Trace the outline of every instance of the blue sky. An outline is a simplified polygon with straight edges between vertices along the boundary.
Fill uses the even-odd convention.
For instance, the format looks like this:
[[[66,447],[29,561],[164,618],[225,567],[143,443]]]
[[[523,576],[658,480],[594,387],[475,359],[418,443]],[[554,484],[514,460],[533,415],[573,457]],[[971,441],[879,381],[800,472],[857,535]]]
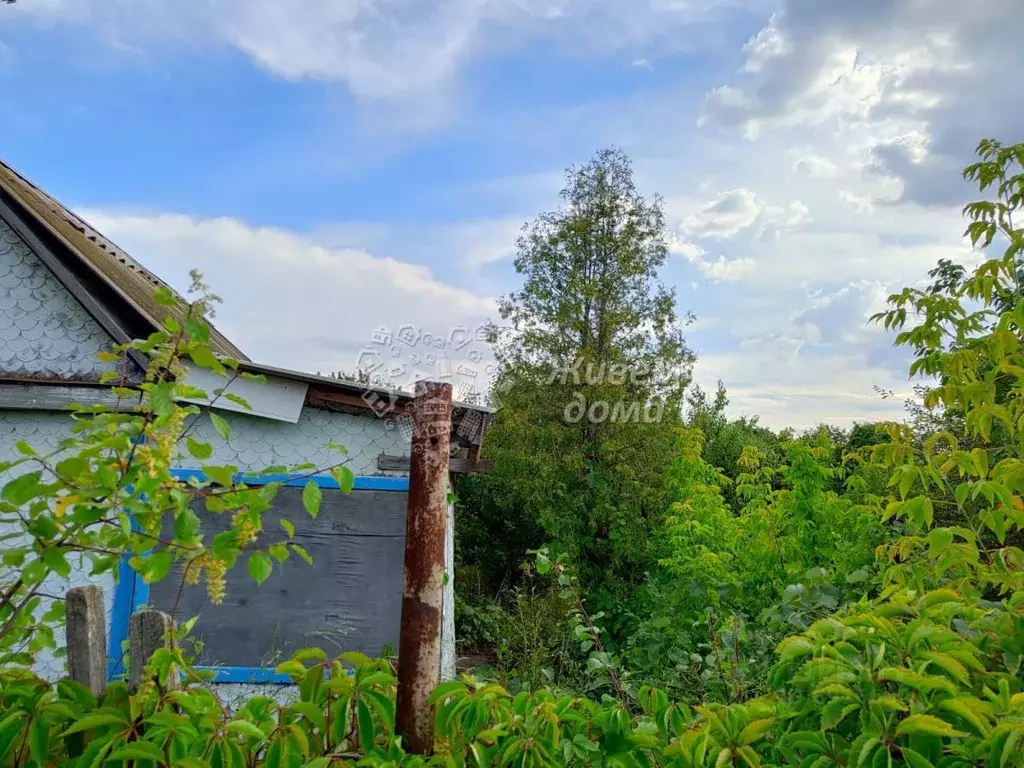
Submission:
[[[969,260],[958,209],[971,195],[956,175],[983,134],[1009,141],[1024,112],[1019,84],[997,80],[1007,61],[1020,62],[1020,17],[1009,0],[982,0],[968,9],[948,0],[867,0],[855,6],[836,0],[456,0],[442,4],[403,0],[23,0],[0,8],[0,156],[86,217],[145,264],[181,288],[195,266],[225,299],[217,322],[252,358],[301,369],[349,369],[377,326],[410,323],[442,335],[492,315],[495,297],[515,287],[514,238],[521,223],[556,205],[564,168],[613,143],[632,154],[641,190],[663,195],[674,250],[663,276],[698,319],[688,335],[700,358],[695,376],[705,386],[724,379],[736,413],[759,413],[772,426],[881,417],[899,411],[874,395],[873,386],[907,392],[906,358],[865,321],[894,289],[920,279],[939,257]],[[1002,93],[1000,109],[979,108]]]

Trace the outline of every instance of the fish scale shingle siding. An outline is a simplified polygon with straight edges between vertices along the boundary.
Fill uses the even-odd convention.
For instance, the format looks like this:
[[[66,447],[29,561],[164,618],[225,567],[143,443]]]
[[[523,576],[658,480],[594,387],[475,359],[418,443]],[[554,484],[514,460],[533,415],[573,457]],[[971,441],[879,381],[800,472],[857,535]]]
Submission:
[[[0,375],[15,376],[96,379],[102,371],[115,369],[116,363],[99,361],[96,356],[99,352],[109,349],[114,341],[56,278],[16,232],[0,218]]]

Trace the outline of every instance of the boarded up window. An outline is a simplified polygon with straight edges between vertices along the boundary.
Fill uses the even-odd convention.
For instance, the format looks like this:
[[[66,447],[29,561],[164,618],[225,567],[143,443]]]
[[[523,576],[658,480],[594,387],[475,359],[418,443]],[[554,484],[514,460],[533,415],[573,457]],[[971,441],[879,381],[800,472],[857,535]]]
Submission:
[[[220,606],[209,604],[203,584],[182,587],[181,569],[152,587],[149,605],[171,613],[180,622],[198,614],[200,618],[193,633],[204,645],[198,663],[237,667],[273,666],[305,646],[319,646],[331,654],[354,649],[376,658],[387,645],[397,652],[401,607],[407,493],[389,491],[353,491],[350,495],[325,488],[319,518],[311,519],[302,506],[301,488],[284,487],[279,490],[272,509],[264,514],[264,531],[258,543],[267,544],[287,539],[279,522],[284,517],[296,527],[295,539],[314,559],[313,566],[294,555],[282,565],[275,562],[274,574],[258,587],[247,574],[244,555],[228,573],[227,596]],[[229,528],[229,516],[206,513],[201,499],[193,506],[203,522],[204,533],[211,535]]]

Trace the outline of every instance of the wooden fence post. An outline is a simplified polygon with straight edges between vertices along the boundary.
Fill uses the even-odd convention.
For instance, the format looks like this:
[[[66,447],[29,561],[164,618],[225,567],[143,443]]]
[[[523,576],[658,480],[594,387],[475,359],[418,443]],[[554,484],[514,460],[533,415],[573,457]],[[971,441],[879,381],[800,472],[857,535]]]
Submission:
[[[414,405],[404,563],[404,580],[398,658],[398,686],[396,708],[396,731],[403,736],[403,745],[410,753],[428,755],[433,751],[434,722],[433,711],[428,700],[440,677],[443,588],[450,446],[452,386],[446,383],[418,381]]]
[[[152,610],[143,610],[131,615],[129,628],[130,646],[130,687],[133,691],[145,680],[145,668],[154,653],[158,650],[168,646],[168,636],[174,625],[172,617],[164,612]],[[177,672],[167,681],[167,688],[172,689],[178,687]]]
[[[105,618],[105,607],[103,590],[97,585],[72,587],[66,594],[66,640],[69,675],[71,679],[88,687],[95,696],[99,697],[105,693],[107,685],[107,636]]]

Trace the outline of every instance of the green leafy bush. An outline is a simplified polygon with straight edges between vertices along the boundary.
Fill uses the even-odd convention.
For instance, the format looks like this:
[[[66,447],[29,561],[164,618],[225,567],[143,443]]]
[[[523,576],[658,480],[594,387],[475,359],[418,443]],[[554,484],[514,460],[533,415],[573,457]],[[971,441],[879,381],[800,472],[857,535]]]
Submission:
[[[985,248],[999,241],[1004,253],[927,288],[896,293],[878,319],[916,354],[912,372],[928,375],[921,408],[932,414],[852,441],[841,451],[828,433],[780,440],[784,464],[747,445],[737,458],[736,509],[721,494],[726,478],[703,458],[700,430],[683,430],[666,480],[676,497],[653,548],[660,551],[631,616],[592,613],[567,561],[537,551],[535,576],[553,583],[520,602],[519,622],[544,599],[566,612],[572,658],[584,661],[577,691],[566,694],[518,676],[517,689],[467,677],[443,683],[432,694],[436,728],[433,756],[407,755],[395,730],[395,680],[390,664],[347,653],[332,659],[316,649],[303,651],[277,668],[295,682],[293,701],[257,696],[230,710],[183,652],[188,625],[150,660],[145,682],[134,692],[116,682],[99,702],[75,683],[46,683],[29,672],[33,652],[52,644],[59,611],[38,615],[38,585],[48,573],[67,574],[66,555],[84,555],[105,568],[122,552],[146,552],[161,516],[187,510],[187,491],[167,477],[179,385],[153,375],[141,414],[80,413],[82,439],[63,446],[80,460],[56,465],[26,448],[24,463],[41,467],[4,487],[0,511],[23,522],[31,543],[10,549],[22,576],[5,585],[0,646],[0,767],[272,768],[310,766],[581,766],[951,768],[1024,766],[1024,501],[1024,231],[1013,225],[1024,209],[1024,148],[985,141],[966,175],[997,198],[967,206],[969,237]],[[161,577],[170,560],[202,557],[204,574],[256,551],[261,505],[246,487],[232,483],[223,503],[238,520],[229,539],[207,546],[189,526],[133,566],[153,580]],[[141,535],[126,529],[116,505],[126,504],[143,520]],[[152,448],[137,448],[140,425],[153,431]],[[635,628],[624,636],[600,626],[607,620]],[[166,349],[174,328],[149,350]],[[523,647],[536,648],[542,632],[535,632]],[[150,489],[145,498],[132,494],[136,483]]]

